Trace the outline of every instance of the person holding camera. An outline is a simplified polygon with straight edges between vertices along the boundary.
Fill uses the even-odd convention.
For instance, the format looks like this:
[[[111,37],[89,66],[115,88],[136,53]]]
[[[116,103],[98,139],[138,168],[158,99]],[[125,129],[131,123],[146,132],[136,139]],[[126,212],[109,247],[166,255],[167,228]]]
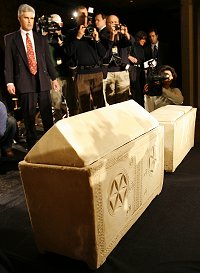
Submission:
[[[107,37],[102,39],[102,43],[106,46],[107,52],[106,58],[104,58],[104,63],[107,63],[107,72],[108,70],[105,87],[106,97],[108,104],[113,104],[125,101],[129,99],[130,87],[129,68],[130,66],[128,58],[128,53],[129,47],[133,45],[135,39],[129,34],[127,26],[123,25],[119,22],[119,18],[115,15],[110,15],[107,17],[106,24],[107,30],[109,31]]]
[[[32,31],[34,24],[35,10],[30,6],[26,4],[21,4],[18,9],[18,18],[20,25],[20,30],[6,35],[5,38],[5,79],[8,92],[12,95],[17,95],[19,99],[21,108],[23,115],[26,132],[26,141],[29,149],[37,142],[37,135],[35,123],[36,110],[37,104],[39,107],[43,124],[44,131],[46,132],[53,124],[53,120],[50,91],[51,87],[50,78],[51,78],[54,90],[59,90],[59,85],[56,78],[57,74],[52,62],[46,37],[45,37],[38,33]]]
[[[70,80],[70,76],[66,54],[64,47],[65,39],[66,41],[66,36],[62,32],[63,23],[61,17],[57,14],[51,14],[49,18],[47,23],[45,22],[43,27],[46,29],[46,32],[43,32],[46,36],[47,34],[50,53],[52,60],[53,64],[57,71],[57,79],[61,88],[56,92],[52,87],[51,92],[52,105],[54,109],[54,114],[53,112],[55,122],[62,118],[64,116],[68,116],[68,107],[69,106],[65,105],[65,109],[62,109],[63,100],[65,102],[68,95],[68,88]],[[72,110],[70,113],[71,114]]]
[[[179,88],[175,87],[175,83],[177,76],[177,75],[174,68],[168,65],[164,65],[160,67],[158,71],[158,75],[156,75],[152,76],[151,82],[153,80],[154,82],[150,84],[150,83],[145,84],[144,88],[145,98],[145,109],[150,112],[154,110],[163,106],[170,105],[180,105],[182,104],[184,99],[182,94]],[[159,94],[159,93],[161,89],[161,94],[156,96],[156,92]],[[153,88],[153,92],[152,92],[151,88]]]
[[[41,16],[36,23],[37,27],[37,31],[48,38],[49,49],[53,64],[57,71],[58,75],[58,81],[60,85],[60,89],[57,93],[52,87],[51,94],[53,110],[54,122],[55,122],[64,117],[72,116],[77,114],[77,106],[76,89],[74,81],[74,76],[75,68],[71,69],[71,61],[67,58],[66,53],[65,47],[66,41],[66,35],[62,34],[63,23],[60,15],[56,14],[52,14],[49,16]]]
[[[80,113],[92,110],[101,107],[105,106],[105,103],[103,93],[103,85],[102,60],[106,53],[106,50],[99,39],[99,35],[95,27],[91,23],[91,13],[89,17],[87,8],[83,6],[79,6],[76,10],[77,15],[76,19],[77,27],[73,29],[68,31],[67,36],[66,51],[69,58],[75,61],[74,66],[77,66],[77,71],[76,80],[77,90],[79,102]]]
[[[65,69],[62,68],[66,65],[63,64],[64,60],[64,52],[62,48],[64,37],[61,30],[63,25],[63,23],[61,17],[57,14],[53,14],[49,16],[51,17],[43,16],[38,19],[38,32],[40,32],[43,36],[47,36],[49,47],[49,49],[52,61],[58,73],[57,76],[58,74],[57,80],[59,81],[60,89],[56,92],[53,88],[50,90],[52,102],[52,105],[54,109],[53,114],[54,118],[54,122],[62,118],[62,109],[61,111],[62,96],[63,92],[62,91],[63,87],[65,84],[65,79],[60,78],[65,74]]]

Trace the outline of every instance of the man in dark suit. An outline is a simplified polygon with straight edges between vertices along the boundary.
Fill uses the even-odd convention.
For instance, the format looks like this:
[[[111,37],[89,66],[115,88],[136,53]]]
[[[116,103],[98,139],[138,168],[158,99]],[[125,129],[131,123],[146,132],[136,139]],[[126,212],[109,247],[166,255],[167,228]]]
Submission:
[[[109,33],[108,29],[106,27],[106,15],[102,13],[97,13],[95,16],[95,25],[99,33],[99,35],[100,39],[105,36],[106,39],[107,37],[107,33]]]
[[[148,34],[150,43],[145,47],[145,60],[147,61],[151,59],[156,59],[157,63],[157,67],[159,67],[162,65],[169,64],[169,55],[168,48],[167,44],[163,43],[159,41],[158,32],[155,28],[153,28],[149,30]]]
[[[53,120],[51,103],[50,90],[51,88],[50,77],[52,81],[52,87],[56,90],[60,89],[56,77],[56,71],[52,63],[47,42],[47,38],[38,33],[32,31],[34,24],[35,10],[30,6],[26,4],[19,5],[18,14],[18,18],[20,25],[20,30],[6,35],[5,38],[5,79],[8,92],[12,95],[16,95],[18,96],[23,115],[26,132],[26,137],[28,148],[29,149],[36,143],[37,137],[35,123],[36,108],[38,103],[45,133],[53,124]]]

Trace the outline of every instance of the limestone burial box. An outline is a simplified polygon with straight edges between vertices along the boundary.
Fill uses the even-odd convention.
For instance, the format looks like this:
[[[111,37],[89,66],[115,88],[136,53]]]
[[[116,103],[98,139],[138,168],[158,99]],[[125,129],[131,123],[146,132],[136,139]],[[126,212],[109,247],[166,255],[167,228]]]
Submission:
[[[117,244],[154,198],[162,190],[164,167],[164,127],[159,125],[158,121],[134,101],[130,100],[58,121],[37,143],[19,164],[20,171],[30,217],[37,246],[41,252],[48,251],[85,261],[92,268],[98,268]]]
[[[168,172],[174,172],[177,167],[182,161],[187,154],[194,145],[195,122],[196,118],[196,109],[191,106],[169,105],[157,109],[151,112],[151,115],[159,121],[160,125],[164,125],[164,169]]]

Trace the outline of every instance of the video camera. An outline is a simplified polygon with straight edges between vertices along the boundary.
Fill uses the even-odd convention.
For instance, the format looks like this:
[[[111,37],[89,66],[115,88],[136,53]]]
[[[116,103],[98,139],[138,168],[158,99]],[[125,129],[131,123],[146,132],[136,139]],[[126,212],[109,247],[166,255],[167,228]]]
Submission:
[[[144,69],[147,69],[147,76],[148,92],[145,93],[149,96],[161,96],[162,94],[162,82],[170,77],[169,76],[169,75],[165,73],[162,73],[158,74],[156,66],[157,66],[157,63],[155,59],[152,59],[145,62],[144,63]]]
[[[49,43],[54,44],[58,43],[58,38],[59,36],[57,32],[55,32],[62,29],[62,28],[58,23],[54,22],[50,16],[44,15],[39,18],[38,19],[36,23],[36,28],[37,32],[38,32],[42,33],[40,34],[47,33],[48,37],[48,39]]]
[[[149,96],[161,96],[162,94],[162,82],[170,77],[169,76],[169,75],[164,73],[159,75],[154,75],[150,73],[150,74],[147,79],[148,88],[148,92],[145,93]]]

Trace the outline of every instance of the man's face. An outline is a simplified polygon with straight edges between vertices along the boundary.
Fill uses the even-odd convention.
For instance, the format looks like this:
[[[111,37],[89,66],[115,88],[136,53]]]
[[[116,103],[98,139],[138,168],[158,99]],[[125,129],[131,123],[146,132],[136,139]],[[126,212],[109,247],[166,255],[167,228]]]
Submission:
[[[106,25],[109,30],[111,29],[111,27],[117,24],[119,24],[119,18],[117,17],[118,16],[112,15],[108,17],[106,21]]]
[[[103,19],[101,14],[97,14],[99,15],[96,15],[95,20],[95,24],[98,29],[100,29],[104,26],[106,25],[106,19]]]
[[[88,22],[88,12],[86,8],[82,9],[80,9],[76,12],[78,13],[77,15],[77,19],[76,17],[77,23],[78,25],[82,25],[87,26]]]
[[[32,12],[23,12],[23,14],[19,17],[18,18],[18,19],[20,23],[21,28],[26,31],[29,31],[33,29],[34,23],[34,13]]]
[[[153,31],[154,32],[150,32],[149,35],[149,39],[151,43],[152,44],[156,44],[158,41],[158,35],[155,35],[157,34]]]

